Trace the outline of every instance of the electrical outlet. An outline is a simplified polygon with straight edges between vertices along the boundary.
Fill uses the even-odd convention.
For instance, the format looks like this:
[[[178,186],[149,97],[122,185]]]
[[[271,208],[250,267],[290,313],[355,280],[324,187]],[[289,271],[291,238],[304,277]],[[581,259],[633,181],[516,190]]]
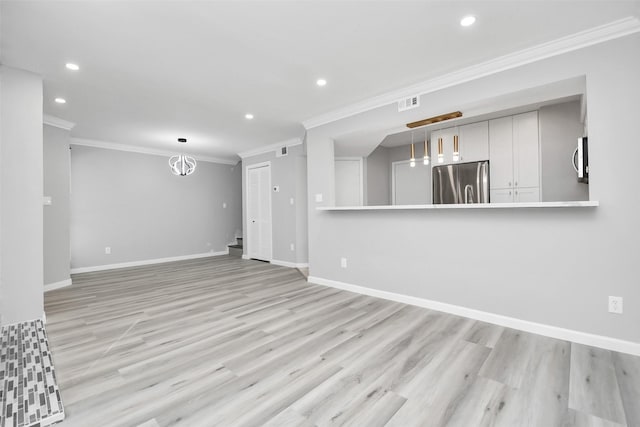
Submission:
[[[290,198],[290,205],[294,205],[294,198]]]
[[[341,259],[341,267],[343,268],[347,268],[347,258],[343,257]]]
[[[611,313],[622,314],[623,312],[623,298],[621,297],[613,296],[609,296],[609,302],[608,306],[609,310],[607,310]]]
[[[295,251],[295,247],[294,243],[291,243],[290,245],[290,249],[291,251]]]
[[[222,205],[223,209],[226,209],[227,207],[227,203],[225,202],[224,201]]]
[[[105,254],[109,255],[110,253],[111,255],[111,247],[107,246],[106,248],[105,246]]]
[[[315,194],[315,202],[317,202],[318,203],[323,201],[323,195],[322,193],[319,193]]]

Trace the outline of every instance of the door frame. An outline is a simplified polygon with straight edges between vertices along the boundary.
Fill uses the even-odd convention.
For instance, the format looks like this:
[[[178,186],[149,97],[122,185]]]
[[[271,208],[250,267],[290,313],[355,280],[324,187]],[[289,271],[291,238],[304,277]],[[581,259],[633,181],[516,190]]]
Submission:
[[[257,169],[264,167],[268,167],[269,172],[268,175],[268,200],[270,216],[271,216],[270,225],[271,230],[270,255],[269,259],[264,261],[273,261],[273,217],[271,187],[271,161],[265,161],[248,165],[246,166],[245,173],[246,192],[245,197],[246,214],[245,223],[247,239],[246,238],[247,250],[246,255],[247,259],[251,259],[249,242],[251,241],[250,236],[251,229],[249,225],[250,223],[248,212],[250,193],[249,176],[250,170]]]
[[[359,161],[359,176],[360,184],[359,189],[360,197],[359,195],[360,201],[360,206],[364,206],[364,173],[363,169],[364,165],[363,158],[361,157],[334,157],[334,176],[335,174],[335,162],[340,161]],[[334,186],[335,184],[335,175],[334,178]],[[334,191],[335,193],[335,188]]]

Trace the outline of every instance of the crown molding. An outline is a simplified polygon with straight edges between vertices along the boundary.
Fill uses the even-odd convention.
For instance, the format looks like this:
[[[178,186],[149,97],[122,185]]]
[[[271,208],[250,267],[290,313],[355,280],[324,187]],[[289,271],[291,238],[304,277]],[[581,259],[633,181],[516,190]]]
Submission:
[[[238,154],[242,159],[250,157],[275,151],[279,148],[284,146],[291,147],[302,144],[303,142],[301,138],[293,138],[287,140],[250,150],[239,153]]]
[[[45,114],[43,116],[43,124],[52,126],[66,130],[71,130],[75,125],[75,123],[61,119],[57,117]]]
[[[176,151],[161,150],[124,144],[81,138],[71,138],[70,145],[75,145],[121,151],[170,157],[176,154]],[[234,160],[198,155],[193,155],[197,161],[202,161],[221,164],[232,165],[236,165],[238,161]]]
[[[400,99],[417,94],[423,95],[484,77],[531,63],[614,39],[640,32],[640,19],[631,16],[583,31],[506,55],[427,80],[417,84],[384,94],[311,118],[301,123],[307,130],[397,102]]]

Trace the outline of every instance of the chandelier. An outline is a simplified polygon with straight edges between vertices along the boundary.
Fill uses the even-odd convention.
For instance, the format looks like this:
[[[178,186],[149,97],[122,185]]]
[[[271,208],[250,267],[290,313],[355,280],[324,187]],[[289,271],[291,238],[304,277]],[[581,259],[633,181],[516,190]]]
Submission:
[[[181,149],[181,154],[172,156],[169,160],[171,171],[174,175],[184,176],[191,175],[195,171],[196,167],[196,160],[192,157],[184,155],[184,153]],[[184,144],[187,142],[186,138],[178,138],[178,143]]]

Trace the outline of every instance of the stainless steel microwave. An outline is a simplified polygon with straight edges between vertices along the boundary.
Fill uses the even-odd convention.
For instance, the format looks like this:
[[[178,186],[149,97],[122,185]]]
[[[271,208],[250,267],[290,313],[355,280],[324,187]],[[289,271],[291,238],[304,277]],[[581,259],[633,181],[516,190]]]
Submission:
[[[578,182],[585,183],[589,183],[589,170],[588,147],[588,137],[579,137],[578,140],[576,149],[574,151],[572,159],[573,165],[578,177]]]

